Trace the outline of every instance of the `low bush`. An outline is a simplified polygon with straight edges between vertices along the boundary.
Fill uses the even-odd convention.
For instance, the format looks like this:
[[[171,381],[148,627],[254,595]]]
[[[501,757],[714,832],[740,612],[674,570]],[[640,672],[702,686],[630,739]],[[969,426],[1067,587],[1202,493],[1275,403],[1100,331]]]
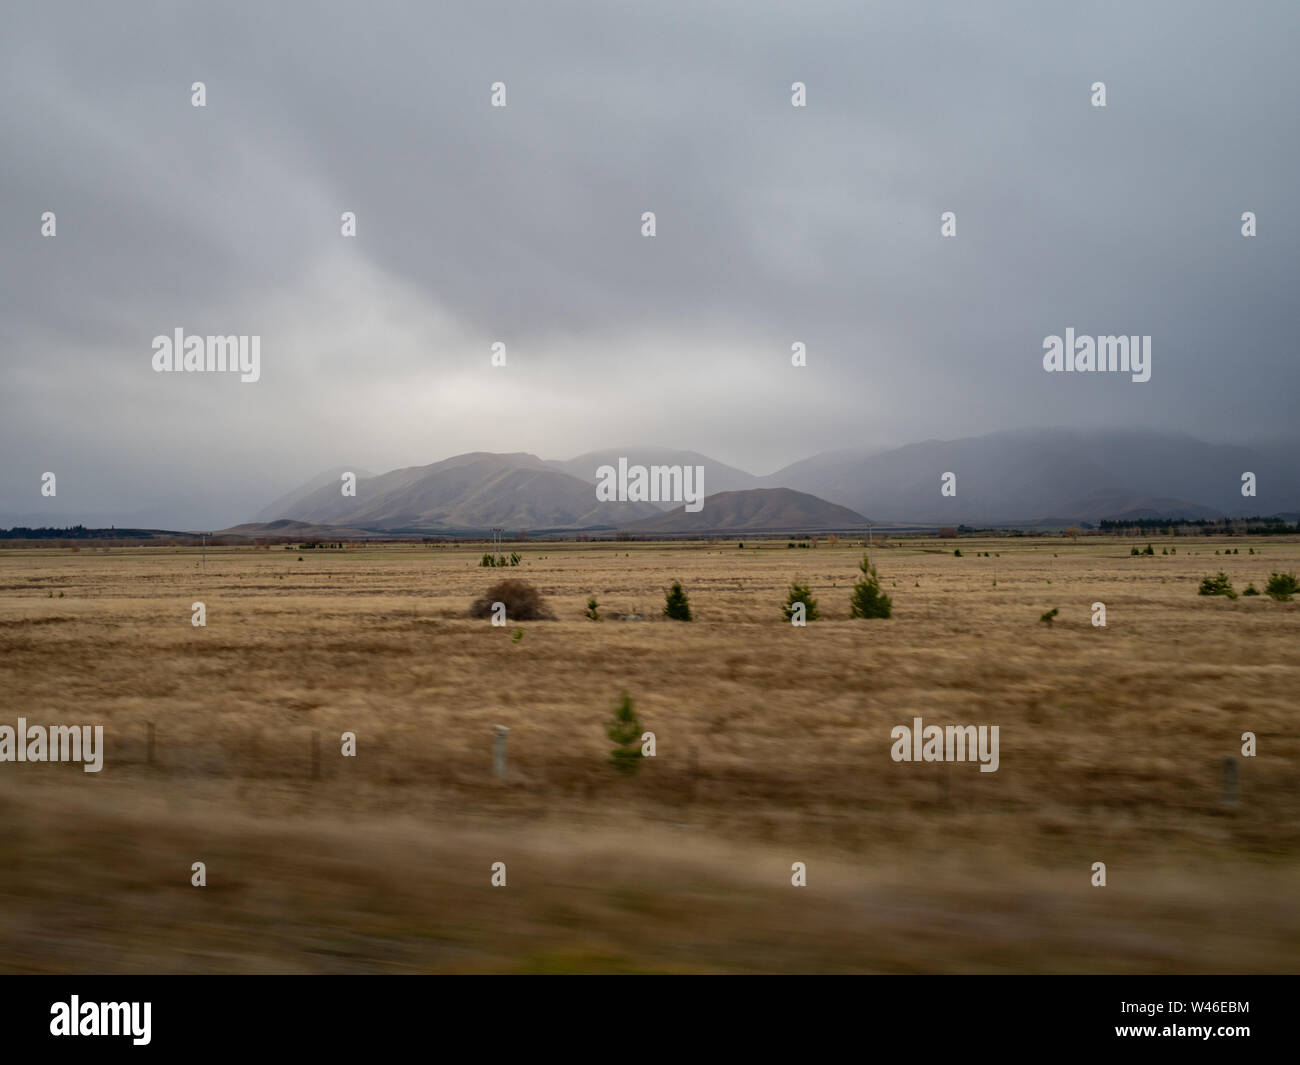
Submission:
[[[554,620],[554,615],[537,589],[527,581],[520,579],[505,579],[491,586],[483,596],[473,602],[469,609],[470,617],[487,618],[492,616],[494,602],[502,602],[505,606],[508,619],[512,621],[533,620]]]

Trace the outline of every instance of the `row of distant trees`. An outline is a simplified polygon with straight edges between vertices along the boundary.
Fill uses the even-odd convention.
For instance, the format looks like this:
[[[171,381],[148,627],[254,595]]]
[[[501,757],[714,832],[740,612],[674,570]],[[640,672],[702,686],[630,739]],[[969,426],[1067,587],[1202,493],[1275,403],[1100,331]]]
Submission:
[[[17,540],[82,540],[105,539],[150,538],[154,535],[151,531],[142,529],[90,528],[80,525],[64,528],[53,528],[47,527],[33,528],[20,526],[9,529],[0,529],[0,539]]]
[[[1104,534],[1118,535],[1156,532],[1166,535],[1283,535],[1300,533],[1300,521],[1293,525],[1278,517],[1255,516],[1242,518],[1198,519],[1170,519],[1104,520],[1100,523],[1099,531]]]
[[[1293,525],[1281,518],[1256,516],[1244,518],[1196,519],[1147,518],[1126,520],[1106,519],[1095,526],[1087,522],[1081,522],[1059,531],[1061,536],[1073,538],[1080,536],[1138,536],[1154,534],[1181,536],[1204,535],[1300,535],[1300,521]],[[983,529],[960,525],[956,527],[943,527],[938,530],[939,538],[954,538],[967,535],[990,536],[1029,537],[1049,535],[1041,530],[987,528]]]

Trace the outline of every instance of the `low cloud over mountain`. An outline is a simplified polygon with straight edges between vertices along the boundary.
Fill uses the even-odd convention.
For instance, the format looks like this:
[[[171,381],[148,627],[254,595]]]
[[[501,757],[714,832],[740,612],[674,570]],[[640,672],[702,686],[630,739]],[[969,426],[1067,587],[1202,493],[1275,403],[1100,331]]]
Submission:
[[[927,441],[885,451],[829,451],[764,477],[763,484],[793,487],[888,522],[999,524],[1047,521],[1094,521],[1136,511],[1174,517],[1246,516],[1295,509],[1300,502],[1300,479],[1296,475],[1293,447],[1282,445],[1251,447],[1209,444],[1187,435],[1137,431],[1016,430],[951,441]],[[941,496],[941,479],[946,472],[955,474],[956,495]],[[1243,473],[1256,474],[1256,496],[1242,496]]]

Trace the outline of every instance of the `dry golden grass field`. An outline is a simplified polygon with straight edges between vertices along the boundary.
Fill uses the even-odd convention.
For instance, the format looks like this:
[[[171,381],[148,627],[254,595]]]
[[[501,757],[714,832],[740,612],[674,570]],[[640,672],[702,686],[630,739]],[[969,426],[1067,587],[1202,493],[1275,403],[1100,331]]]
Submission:
[[[104,724],[106,763],[98,775],[74,765],[0,762],[0,970],[32,972],[425,971],[1300,972],[1299,602],[1198,597],[1199,578],[1219,570],[1262,590],[1271,570],[1300,571],[1296,540],[1153,537],[1155,557],[1131,557],[1128,539],[893,540],[873,552],[894,617],[851,621],[847,601],[863,549],[847,542],[794,550],[779,542],[525,544],[518,569],[480,569],[481,545],[352,546],[343,550],[207,549],[159,548],[0,550],[0,724]],[[1001,767],[892,762],[890,729],[920,716],[929,724],[998,724]],[[538,585],[558,619],[497,626],[467,617],[468,604],[504,575]],[[624,689],[658,749],[631,778],[611,769],[605,726]],[[780,614],[793,577],[811,584],[825,619],[795,629]],[[665,587],[681,579],[697,617],[690,625],[661,618]],[[506,778],[492,774],[493,726],[510,727]],[[585,619],[591,594],[604,614],[642,612],[645,622]],[[1239,796],[1224,801],[1224,758],[1237,759]],[[342,732],[357,733],[357,757],[340,757]],[[190,886],[192,862],[207,863],[207,887]],[[791,886],[792,862],[807,863],[807,887]],[[1239,757],[1245,731],[1257,735],[1257,757]],[[1106,862],[1107,886],[1092,887],[1092,864]],[[195,601],[207,605],[206,628],[190,624]],[[506,887],[489,883],[496,861],[507,863]],[[1105,602],[1107,627],[1091,624],[1093,602]]]

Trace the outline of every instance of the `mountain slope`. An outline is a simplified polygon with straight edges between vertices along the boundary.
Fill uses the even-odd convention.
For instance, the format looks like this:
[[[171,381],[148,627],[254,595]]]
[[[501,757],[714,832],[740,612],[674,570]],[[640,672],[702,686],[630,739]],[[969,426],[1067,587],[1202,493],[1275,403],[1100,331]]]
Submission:
[[[765,479],[765,483],[785,485],[872,515],[879,520],[950,524],[993,524],[1050,519],[1095,521],[1130,511],[1164,510],[1189,516],[1271,514],[1300,504],[1300,482],[1283,448],[1251,448],[1206,443],[1186,435],[1132,430],[1112,431],[1016,430],[951,441],[927,441],[881,452],[846,451],[823,454],[788,467]],[[1242,473],[1254,472],[1258,479],[1256,497],[1241,496]],[[942,474],[956,473],[956,496],[944,497],[940,492]]]
[[[344,525],[355,528],[392,529],[484,529],[499,525],[510,529],[576,527],[623,524],[657,512],[657,508],[645,503],[604,503],[597,501],[593,487],[527,453],[497,454],[476,451],[426,466],[403,468],[372,477],[358,478],[356,497],[343,497],[338,482],[331,482],[297,497],[291,512],[274,515],[317,525]]]
[[[865,527],[868,519],[848,509],[788,488],[771,488],[723,492],[705,497],[702,510],[688,513],[683,505],[670,512],[624,526],[627,531],[646,533],[737,532],[769,532],[856,529]]]
[[[337,491],[341,484],[341,478],[344,472],[352,472],[359,478],[373,476],[370,472],[354,467],[340,467],[321,473],[257,512],[252,519],[255,523],[273,521],[291,514],[298,509],[305,499],[312,494],[328,486],[334,486]]]

